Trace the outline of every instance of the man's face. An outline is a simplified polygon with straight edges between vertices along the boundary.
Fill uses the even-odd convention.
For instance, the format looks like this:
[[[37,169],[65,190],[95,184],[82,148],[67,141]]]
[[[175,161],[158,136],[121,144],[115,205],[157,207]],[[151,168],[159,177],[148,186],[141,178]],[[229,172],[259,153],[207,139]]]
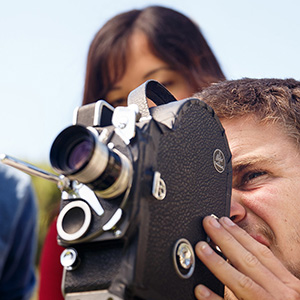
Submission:
[[[271,249],[271,250],[294,275],[300,278],[300,153],[293,140],[286,135],[282,128],[275,124],[260,124],[255,117],[250,116],[231,120],[221,119],[226,132],[232,154],[233,174],[233,188],[232,193],[231,216],[236,223],[243,228],[254,238]]]

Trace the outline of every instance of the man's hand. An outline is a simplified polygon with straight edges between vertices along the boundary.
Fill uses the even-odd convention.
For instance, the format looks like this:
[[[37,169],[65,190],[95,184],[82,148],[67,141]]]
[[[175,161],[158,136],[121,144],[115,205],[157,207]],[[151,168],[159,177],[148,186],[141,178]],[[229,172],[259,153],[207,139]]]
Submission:
[[[205,230],[213,242],[219,247],[230,262],[230,263],[215,253],[209,245],[205,242],[199,242],[196,246],[196,253],[199,258],[224,285],[230,289],[237,299],[251,300],[300,299],[300,280],[293,276],[273,254],[267,247],[259,243],[238,226],[233,223],[229,218],[222,218],[219,220],[211,216],[204,218],[203,225]],[[195,295],[197,299],[210,299],[218,300],[222,298],[214,293],[203,285],[200,285],[195,288]]]

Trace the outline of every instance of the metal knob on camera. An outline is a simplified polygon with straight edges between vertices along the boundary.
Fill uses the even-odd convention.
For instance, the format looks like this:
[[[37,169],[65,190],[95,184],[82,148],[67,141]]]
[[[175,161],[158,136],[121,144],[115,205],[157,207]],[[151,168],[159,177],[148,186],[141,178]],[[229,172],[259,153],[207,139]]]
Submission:
[[[173,261],[176,272],[181,278],[186,279],[190,278],[193,274],[195,267],[195,256],[193,248],[189,241],[183,238],[179,240],[178,240],[175,245],[173,249]]]
[[[66,248],[62,253],[60,257],[60,260],[61,264],[66,270],[71,271],[77,268],[80,263],[80,259],[79,259],[77,251],[73,248]]]

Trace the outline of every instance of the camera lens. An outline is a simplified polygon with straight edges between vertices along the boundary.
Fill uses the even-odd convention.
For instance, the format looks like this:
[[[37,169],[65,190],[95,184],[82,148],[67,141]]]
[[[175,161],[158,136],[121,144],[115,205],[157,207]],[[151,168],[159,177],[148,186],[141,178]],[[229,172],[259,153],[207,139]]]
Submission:
[[[65,175],[69,178],[86,184],[98,193],[101,198],[112,198],[117,196],[124,192],[128,186],[132,176],[132,167],[130,162],[126,156],[119,152],[111,150],[104,144],[99,141],[97,132],[96,134],[87,128],[79,125],[75,125],[67,128],[59,134],[53,143],[50,153],[50,159],[53,169],[59,173]]]
[[[91,142],[87,140],[84,140],[75,146],[70,153],[68,159],[68,165],[70,168],[71,169],[79,169],[83,166],[86,161],[86,158],[91,156],[90,155],[90,154],[93,148],[93,146]]]
[[[91,222],[91,211],[87,203],[81,200],[76,200],[69,203],[61,210],[57,220],[57,231],[60,237],[66,241],[73,241],[78,239],[85,235],[90,226]]]
[[[68,211],[68,217],[65,216],[64,221],[62,224],[62,227],[65,232],[69,234],[73,234],[77,232],[83,226],[85,217],[84,212],[81,208],[77,207],[74,207]]]
[[[53,167],[56,171],[65,175],[70,175],[75,174],[86,167],[93,155],[96,143],[96,140],[93,134],[87,129],[85,127],[76,125],[77,126],[71,126],[62,131],[57,137],[54,142],[51,149],[50,154],[50,160]],[[104,155],[106,151],[103,147]]]

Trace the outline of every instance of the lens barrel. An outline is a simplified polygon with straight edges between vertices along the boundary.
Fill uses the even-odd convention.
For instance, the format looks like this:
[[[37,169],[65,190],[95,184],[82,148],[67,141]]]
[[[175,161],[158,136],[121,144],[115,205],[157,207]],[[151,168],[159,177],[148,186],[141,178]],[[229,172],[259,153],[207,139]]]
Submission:
[[[99,141],[98,135],[87,128],[79,125],[75,125],[67,128],[59,134],[53,143],[50,153],[50,161],[54,170],[72,179],[88,185],[94,190],[103,198],[112,198],[117,196],[124,192],[128,186],[132,175],[132,167],[130,161],[126,156],[119,152],[111,150],[104,144]]]

